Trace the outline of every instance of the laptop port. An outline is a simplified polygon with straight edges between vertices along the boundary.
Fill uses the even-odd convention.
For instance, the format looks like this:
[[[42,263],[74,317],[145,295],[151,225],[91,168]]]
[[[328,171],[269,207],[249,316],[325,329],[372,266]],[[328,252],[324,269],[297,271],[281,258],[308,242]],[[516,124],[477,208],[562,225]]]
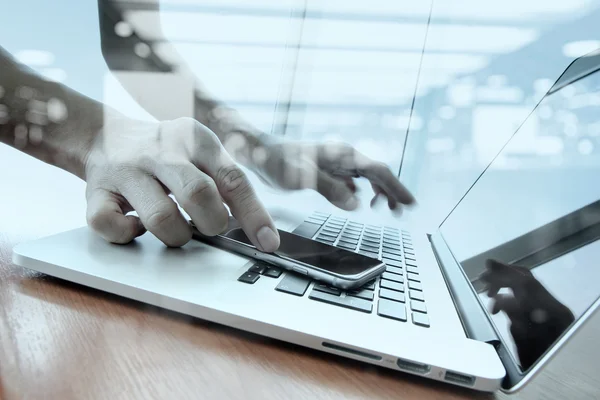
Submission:
[[[397,360],[397,364],[399,368],[407,371],[424,375],[431,371],[431,367],[428,365],[419,363],[398,358]]]
[[[342,346],[327,342],[322,342],[323,347],[324,347],[336,350],[341,352],[345,352],[350,354],[359,356],[379,361],[383,359],[382,358],[381,356],[361,351]]]
[[[475,378],[472,376],[467,375],[451,371],[446,371],[445,378],[445,380],[451,382],[456,383],[467,386],[473,386],[474,382],[475,382]]]

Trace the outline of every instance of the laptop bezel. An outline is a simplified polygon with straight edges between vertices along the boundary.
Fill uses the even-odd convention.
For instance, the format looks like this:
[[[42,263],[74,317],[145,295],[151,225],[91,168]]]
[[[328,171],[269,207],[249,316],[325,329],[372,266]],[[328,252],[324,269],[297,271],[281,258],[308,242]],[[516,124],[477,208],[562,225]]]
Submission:
[[[523,371],[509,350],[506,343],[500,334],[471,282],[467,276],[460,262],[456,259],[443,236],[441,230],[443,223],[452,213],[464,198],[463,196],[442,223],[436,232],[429,236],[432,248],[449,288],[466,332],[470,338],[486,342],[494,346],[506,370],[506,376],[501,386],[501,391],[510,394],[514,393],[520,390],[528,383],[542,370],[590,319],[600,309],[600,297],[583,313],[537,361],[530,369]],[[577,58],[568,65],[555,83],[538,103],[534,111],[546,97],[575,82],[600,71],[600,49]],[[597,65],[592,65],[573,74],[568,72],[578,61],[587,57],[599,60]],[[479,308],[479,312],[473,313],[474,307],[474,301]],[[559,257],[561,253],[556,253],[553,258]],[[495,333],[490,335],[490,329]],[[471,190],[470,186],[465,195]],[[507,143],[513,138],[513,134]],[[545,262],[550,261],[546,257]]]

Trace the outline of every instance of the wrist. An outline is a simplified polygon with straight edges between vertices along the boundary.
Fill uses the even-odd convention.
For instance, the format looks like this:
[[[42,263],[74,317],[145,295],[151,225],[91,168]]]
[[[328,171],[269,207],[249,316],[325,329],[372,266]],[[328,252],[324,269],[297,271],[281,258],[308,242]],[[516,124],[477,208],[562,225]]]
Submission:
[[[267,137],[271,135],[265,134],[246,121],[236,110],[222,105],[218,105],[205,114],[204,124],[217,135],[225,148],[235,161],[248,168],[255,171],[258,166],[256,162],[256,154],[266,151],[269,141]]]
[[[42,161],[65,170],[83,179],[85,161],[89,147],[97,130],[101,127],[103,115],[102,105],[67,88],[59,83],[43,79],[33,72],[13,62],[7,58],[3,59],[8,62],[6,69],[6,75],[0,78],[0,82],[4,92],[0,104],[2,108],[0,117],[0,141]]]

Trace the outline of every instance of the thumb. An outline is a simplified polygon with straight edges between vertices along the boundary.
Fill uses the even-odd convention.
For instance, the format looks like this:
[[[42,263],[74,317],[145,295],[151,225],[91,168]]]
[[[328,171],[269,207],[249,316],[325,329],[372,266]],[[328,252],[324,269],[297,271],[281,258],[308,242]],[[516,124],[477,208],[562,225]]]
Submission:
[[[108,242],[120,244],[127,244],[137,237],[143,234],[146,230],[138,217],[132,216],[126,216],[125,212],[131,208],[124,199],[120,199],[119,196],[105,189],[96,187],[90,187],[86,190],[87,204],[87,213],[86,217],[88,225],[98,234]]]

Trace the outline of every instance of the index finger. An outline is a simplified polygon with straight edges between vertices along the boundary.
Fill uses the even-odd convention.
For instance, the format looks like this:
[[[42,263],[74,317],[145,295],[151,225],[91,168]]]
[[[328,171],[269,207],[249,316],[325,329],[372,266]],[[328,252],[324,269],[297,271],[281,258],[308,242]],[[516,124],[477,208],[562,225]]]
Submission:
[[[415,198],[410,192],[398,179],[392,172],[386,164],[371,159],[359,152],[355,150],[354,157],[357,174],[368,179],[371,183],[376,185],[384,191],[387,197],[406,205],[410,205],[415,203]]]
[[[273,252],[278,249],[280,242],[279,235],[273,221],[260,200],[246,175],[225,150],[222,146],[208,157],[208,161],[203,166],[203,170],[213,178],[222,197],[229,207],[232,213],[252,243],[260,250],[266,252]]]

